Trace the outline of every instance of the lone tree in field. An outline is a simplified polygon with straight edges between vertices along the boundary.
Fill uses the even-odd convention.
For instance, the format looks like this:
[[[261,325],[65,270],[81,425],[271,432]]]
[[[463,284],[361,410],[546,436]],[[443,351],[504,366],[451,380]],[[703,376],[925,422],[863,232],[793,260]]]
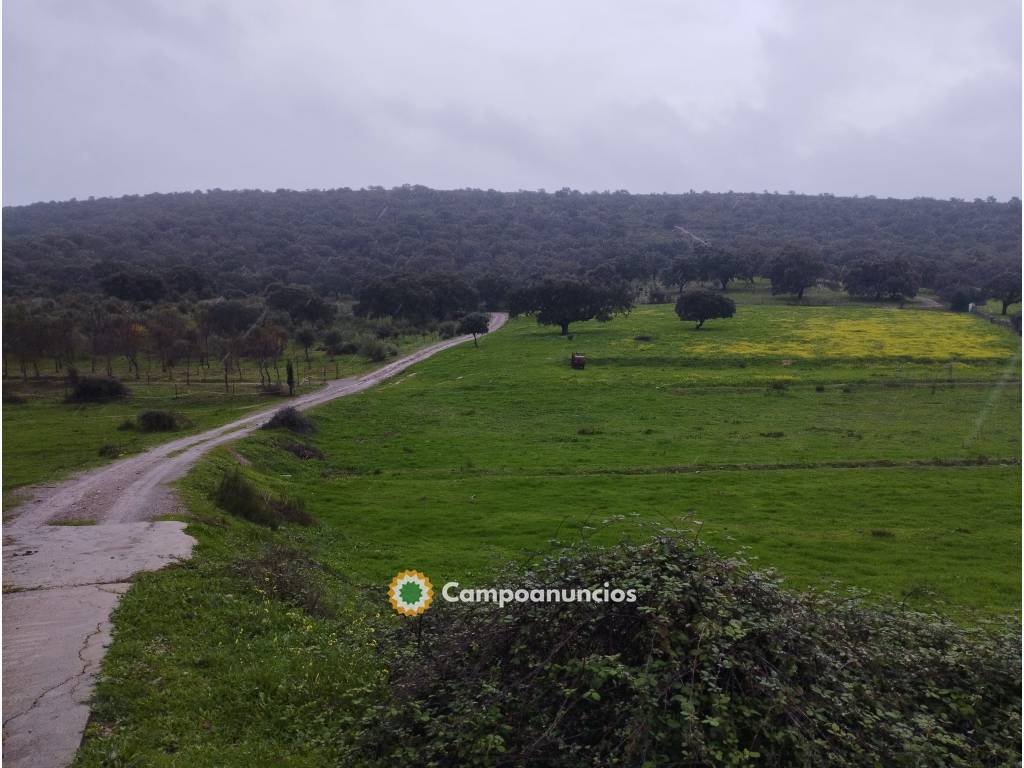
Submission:
[[[682,321],[693,321],[697,323],[696,330],[700,329],[706,320],[732,317],[735,313],[735,304],[733,300],[716,292],[702,289],[681,292],[676,304],[676,313]]]
[[[798,299],[802,299],[805,290],[815,284],[817,280],[825,271],[825,264],[821,255],[805,247],[791,245],[785,247],[769,264],[767,274],[771,282],[772,294],[795,294]]]
[[[1021,270],[1019,265],[1000,272],[991,277],[986,284],[986,292],[1001,302],[1002,307],[1001,314],[1006,315],[1010,305],[1021,301]]]
[[[486,334],[489,329],[489,316],[479,312],[475,312],[467,315],[462,319],[459,325],[459,334],[472,334],[475,346],[478,347],[477,338],[478,334]]]
[[[558,325],[563,336],[568,335],[570,323],[596,319],[601,322],[608,321],[617,314],[626,313],[632,308],[632,299],[628,286],[624,283],[597,284],[593,282],[568,278],[548,278],[540,282],[515,290],[509,294],[509,308],[513,316],[524,314],[534,314],[541,325]]]
[[[290,396],[294,395],[295,376],[294,367],[290,359],[289,361],[288,359],[286,367],[286,378]]]

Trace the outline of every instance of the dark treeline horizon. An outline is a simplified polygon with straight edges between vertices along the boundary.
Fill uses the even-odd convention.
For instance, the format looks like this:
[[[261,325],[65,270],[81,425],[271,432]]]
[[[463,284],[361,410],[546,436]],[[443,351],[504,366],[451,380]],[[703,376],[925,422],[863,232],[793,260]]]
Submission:
[[[794,242],[816,251],[835,269],[867,255],[903,259],[913,266],[923,287],[937,287],[981,263],[1020,264],[1020,199],[961,201],[759,193],[632,194],[625,192],[434,190],[417,186],[313,191],[198,191],[36,204],[3,208],[4,292],[7,296],[56,296],[66,292],[102,292],[103,282],[116,272],[141,272],[168,283],[167,299],[175,297],[174,284],[200,298],[231,292],[258,294],[277,282],[310,285],[324,297],[354,296],[370,282],[392,273],[456,273],[472,281],[493,273],[516,283],[553,275],[580,275],[606,264],[618,264],[624,277],[653,277],[694,243],[676,227],[682,227],[724,249],[761,261]],[[181,269],[190,271],[182,286]]]
[[[150,195],[25,206],[3,210],[4,370],[11,352],[23,379],[41,377],[40,361],[50,357],[56,376],[87,356],[89,373],[113,372],[113,361],[122,357],[137,380],[142,360],[156,360],[169,379],[183,362],[187,381],[194,361],[207,368],[214,359],[223,367],[224,387],[242,359],[255,361],[265,386],[292,344],[297,344],[308,362],[311,347],[333,356],[357,353],[378,361],[398,353],[391,340],[403,334],[436,333],[445,338],[487,325],[475,312],[501,309],[532,316],[568,335],[571,324],[626,312],[636,303],[676,303],[681,318],[728,317],[732,302],[710,292],[761,278],[799,302],[814,285],[868,301],[902,301],[929,287],[956,311],[996,297],[1003,313],[1020,300],[1021,201],[940,201],[764,194],[633,195],[625,193],[442,191],[410,187],[296,192],[220,191]]]
[[[803,197],[825,197],[843,200],[867,199],[903,202],[910,201],[925,201],[967,203],[1010,203],[1021,198],[1016,194],[1001,200],[996,194],[983,198],[964,196],[945,197],[926,194],[898,196],[869,193],[839,193],[827,191],[812,191],[768,189],[756,190],[697,190],[693,188],[678,190],[643,191],[624,188],[612,189],[583,189],[567,185],[557,189],[535,188],[476,187],[470,186],[453,187],[433,186],[411,182],[390,186],[379,185],[320,187],[238,187],[230,188],[218,187],[186,189],[154,190],[146,192],[128,192],[117,194],[93,194],[82,197],[76,195],[59,199],[53,198],[2,204],[2,211],[27,207],[103,201],[112,201],[160,196],[195,195],[222,193],[255,193],[266,194],[289,193],[315,193],[389,191],[416,188],[441,193],[464,192],[481,192],[505,194],[554,194],[558,192],[568,192],[579,195],[604,195],[623,194],[638,197],[682,196],[691,195],[781,195]]]

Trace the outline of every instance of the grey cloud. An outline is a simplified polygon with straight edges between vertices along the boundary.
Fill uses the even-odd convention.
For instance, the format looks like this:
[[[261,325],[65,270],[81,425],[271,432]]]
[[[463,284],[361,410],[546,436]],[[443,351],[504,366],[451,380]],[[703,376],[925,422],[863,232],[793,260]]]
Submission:
[[[775,189],[850,194],[1008,197],[1019,193],[1021,174],[1020,6],[1015,2],[813,2],[809,0],[739,0],[735,3],[577,0],[474,3],[439,0],[428,4],[322,0],[7,0],[4,21],[4,203],[216,187],[300,188],[418,183],[439,187],[627,189],[638,192]]]

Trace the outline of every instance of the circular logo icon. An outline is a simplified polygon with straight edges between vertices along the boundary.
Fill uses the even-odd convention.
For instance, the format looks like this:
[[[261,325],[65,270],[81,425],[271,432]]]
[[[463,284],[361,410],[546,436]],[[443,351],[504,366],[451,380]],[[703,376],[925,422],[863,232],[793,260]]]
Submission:
[[[400,571],[392,580],[389,587],[389,601],[396,612],[405,616],[414,616],[422,614],[431,604],[433,597],[433,588],[429,579],[423,574],[417,571]]]

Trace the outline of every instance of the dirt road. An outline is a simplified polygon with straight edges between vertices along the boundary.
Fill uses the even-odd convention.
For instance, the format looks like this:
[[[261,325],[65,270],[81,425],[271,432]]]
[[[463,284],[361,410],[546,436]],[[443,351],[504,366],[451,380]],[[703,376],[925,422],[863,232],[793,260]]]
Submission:
[[[189,557],[194,542],[181,522],[145,522],[180,509],[174,491],[166,485],[180,478],[207,450],[257,430],[275,411],[273,407],[220,427],[176,440],[52,486],[36,489],[3,527],[3,759],[10,768],[57,768],[71,762],[88,719],[88,696],[110,635],[109,615],[135,572],[158,569],[177,559]],[[468,341],[471,337],[459,337],[431,345],[364,376],[334,381],[317,391],[289,402],[302,410],[364,390],[443,350]],[[94,525],[62,526],[49,524],[64,519],[91,520]],[[491,315],[491,331],[499,329],[508,318],[503,312]]]

